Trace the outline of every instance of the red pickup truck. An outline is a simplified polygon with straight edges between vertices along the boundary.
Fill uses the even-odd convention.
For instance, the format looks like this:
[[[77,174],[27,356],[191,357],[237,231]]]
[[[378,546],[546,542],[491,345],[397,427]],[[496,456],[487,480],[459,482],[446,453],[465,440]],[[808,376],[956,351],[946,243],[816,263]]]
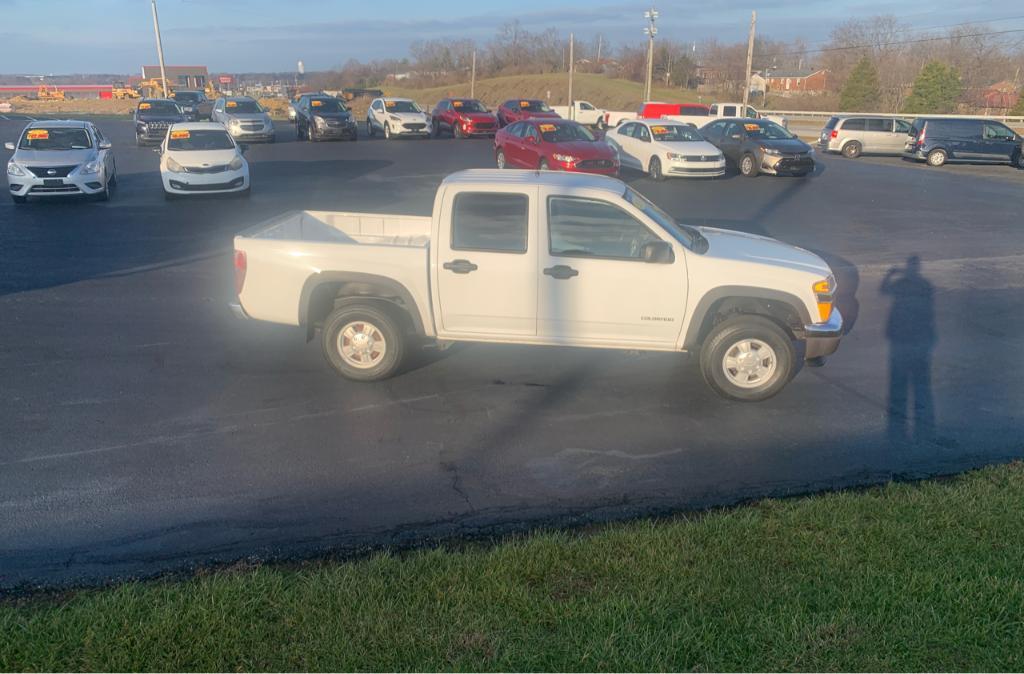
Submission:
[[[476,99],[448,98],[440,100],[431,113],[432,119],[432,131],[435,138],[445,131],[450,132],[454,138],[462,138],[474,136],[494,136],[498,126],[496,116],[488,110],[482,102]]]
[[[499,125],[503,127],[514,122],[532,118],[547,119],[562,119],[544,101],[536,99],[513,99],[505,102],[499,107],[497,114]]]

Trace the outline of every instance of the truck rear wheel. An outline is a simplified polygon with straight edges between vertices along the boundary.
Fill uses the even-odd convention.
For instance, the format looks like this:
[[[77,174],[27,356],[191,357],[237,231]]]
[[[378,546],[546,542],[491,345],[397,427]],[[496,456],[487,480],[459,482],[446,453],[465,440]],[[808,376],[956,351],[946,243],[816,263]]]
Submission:
[[[371,304],[351,304],[335,309],[325,320],[322,331],[322,347],[326,358],[333,368],[344,377],[357,381],[374,381],[386,379],[393,375],[401,365],[405,351],[404,336],[399,324],[386,312]]]
[[[740,315],[725,320],[716,326],[703,343],[700,355],[701,370],[707,384],[723,398],[744,402],[756,402],[772,397],[782,390],[795,372],[795,353],[791,339],[780,327],[770,320],[760,316]]]

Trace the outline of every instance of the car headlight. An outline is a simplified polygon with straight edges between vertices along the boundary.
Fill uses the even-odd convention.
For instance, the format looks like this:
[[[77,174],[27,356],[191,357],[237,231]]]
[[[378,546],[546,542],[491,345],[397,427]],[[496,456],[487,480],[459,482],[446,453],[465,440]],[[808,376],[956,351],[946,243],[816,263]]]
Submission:
[[[401,121],[401,118],[396,115],[390,114],[388,118],[392,121]]]
[[[671,161],[681,161],[685,160],[685,155],[680,154],[676,153],[667,153],[667,159]]]
[[[556,153],[552,155],[555,160],[560,162],[567,163],[574,163],[578,161],[577,157],[571,155],[559,154]]]
[[[14,162],[10,161],[7,166],[7,174],[13,176],[25,176],[26,172],[18,165]]]
[[[81,174],[96,174],[100,172],[102,164],[99,160],[96,160],[85,163],[80,169],[79,172]]]
[[[775,148],[765,147],[760,148],[764,154],[768,155],[777,156],[781,154],[781,152]]]
[[[230,170],[237,170],[241,169],[243,165],[243,161],[241,156],[236,155],[234,159],[230,162],[228,166]]]
[[[240,120],[236,118],[233,118],[229,120],[229,126],[233,128],[238,128],[241,124]]]
[[[168,157],[166,165],[169,171],[175,173],[184,173],[186,172],[183,166],[178,163],[173,157]]]
[[[313,119],[314,122],[317,127],[321,127],[325,125],[326,123],[324,118],[319,116],[314,116]]]

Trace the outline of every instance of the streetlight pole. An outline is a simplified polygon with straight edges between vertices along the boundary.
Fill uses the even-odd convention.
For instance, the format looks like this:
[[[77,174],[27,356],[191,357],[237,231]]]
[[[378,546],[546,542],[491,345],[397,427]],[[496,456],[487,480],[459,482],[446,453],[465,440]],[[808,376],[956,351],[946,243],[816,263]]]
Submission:
[[[151,0],[154,27],[158,57],[161,75],[163,95],[165,98],[169,96],[166,73],[165,64],[160,31],[156,0]]]
[[[650,101],[652,93],[652,87],[654,47],[654,38],[657,33],[657,29],[655,23],[659,16],[658,12],[653,7],[644,13],[644,18],[648,21],[648,25],[644,29],[644,33],[649,37],[646,82],[644,100]]]

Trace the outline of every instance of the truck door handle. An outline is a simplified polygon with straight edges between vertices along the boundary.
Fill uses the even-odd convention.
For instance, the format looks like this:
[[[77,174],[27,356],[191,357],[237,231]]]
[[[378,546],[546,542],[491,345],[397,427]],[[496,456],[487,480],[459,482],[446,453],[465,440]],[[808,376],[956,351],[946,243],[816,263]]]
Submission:
[[[477,265],[467,260],[461,259],[443,263],[443,268],[458,274],[466,274],[478,269]]]
[[[566,265],[557,265],[543,270],[544,274],[559,280],[565,280],[579,275],[578,271]]]

